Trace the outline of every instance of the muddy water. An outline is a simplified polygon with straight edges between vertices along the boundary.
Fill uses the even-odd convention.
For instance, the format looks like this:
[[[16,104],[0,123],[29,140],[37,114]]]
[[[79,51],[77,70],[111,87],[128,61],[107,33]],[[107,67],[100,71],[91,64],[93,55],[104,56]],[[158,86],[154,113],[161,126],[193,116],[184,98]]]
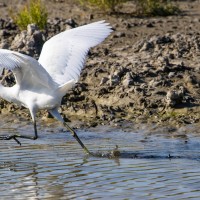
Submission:
[[[192,133],[186,134],[176,137],[172,137],[168,134],[161,133],[149,134],[148,130],[136,132],[126,132],[115,128],[103,127],[87,130],[77,130],[80,137],[89,149],[94,152],[106,152],[111,150],[118,144],[121,154],[120,158],[111,159],[95,157],[87,157],[74,139],[60,128],[54,131],[50,128],[39,127],[40,137],[37,141],[21,140],[23,146],[19,146],[13,141],[1,141],[0,150],[0,191],[1,199],[89,199],[176,199],[200,199],[200,135]],[[31,134],[32,130],[32,125],[10,125],[9,128],[2,124],[0,134],[14,133],[19,132],[23,134]]]

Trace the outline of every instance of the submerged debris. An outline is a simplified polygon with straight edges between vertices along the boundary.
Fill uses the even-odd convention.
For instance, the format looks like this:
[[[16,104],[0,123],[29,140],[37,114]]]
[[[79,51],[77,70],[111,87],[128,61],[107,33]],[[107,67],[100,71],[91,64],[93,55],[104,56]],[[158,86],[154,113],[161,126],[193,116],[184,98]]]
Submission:
[[[120,150],[119,149],[118,145],[116,145],[116,146],[113,150],[105,152],[97,151],[99,152],[93,153],[94,156],[99,157],[110,158],[111,159],[115,158],[119,158],[121,154]]]

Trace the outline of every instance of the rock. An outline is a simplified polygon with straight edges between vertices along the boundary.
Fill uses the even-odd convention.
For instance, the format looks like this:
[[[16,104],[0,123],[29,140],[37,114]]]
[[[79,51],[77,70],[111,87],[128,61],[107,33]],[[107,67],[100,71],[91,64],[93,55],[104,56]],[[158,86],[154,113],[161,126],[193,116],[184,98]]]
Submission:
[[[169,72],[168,77],[169,78],[171,79],[172,78],[175,76],[175,72]]]
[[[163,57],[164,56],[160,56],[158,59],[158,60],[162,65],[164,67],[170,66],[169,58],[165,56]]]
[[[110,79],[107,77],[103,77],[101,80],[100,85],[104,85],[106,83],[108,83],[106,82]]]
[[[2,30],[0,30],[0,37],[7,37],[11,35],[11,34],[8,30],[4,29]]]
[[[152,79],[149,83],[148,85],[153,88],[155,88],[161,85],[162,85],[162,81],[160,81],[162,80],[158,81],[154,79]]]
[[[32,34],[37,30],[39,30],[38,26],[35,24],[29,24],[27,27],[27,35],[32,36],[30,35],[34,35]]]
[[[156,44],[165,44],[174,42],[174,41],[171,37],[167,36],[162,36],[157,38]]]
[[[114,70],[113,75],[117,76],[121,79],[126,73],[128,70],[127,68],[122,67],[118,67],[115,69],[114,67]]]
[[[9,47],[10,47],[8,42],[6,40],[2,40],[4,41],[1,41],[0,46],[1,49],[9,49]]]
[[[4,27],[6,29],[10,31],[11,30],[16,30],[17,28],[16,24],[14,23],[12,19],[8,19],[10,20],[5,20]]]
[[[7,6],[5,2],[0,2],[0,7],[6,7]]]
[[[181,104],[184,96],[184,90],[185,89],[181,88],[177,91],[178,90],[171,90],[167,92],[166,99],[166,105],[172,107],[176,106],[177,104]]]
[[[117,75],[113,75],[115,74],[109,76],[109,80],[110,86],[115,86],[119,84],[120,82],[120,77]]]
[[[39,30],[37,26],[33,24],[31,24],[27,26],[27,31],[23,31],[19,34],[16,35],[12,43],[11,44],[11,49],[14,50],[24,52],[28,55],[33,56],[34,56],[37,58],[38,58],[41,51],[43,45],[45,41],[45,36],[43,32]]]
[[[148,22],[150,23],[146,24],[146,27],[150,28],[154,27],[153,23],[152,22]]]
[[[141,46],[140,52],[143,51],[147,51],[153,48],[154,47],[153,43],[149,42],[145,42],[142,47]]]
[[[132,74],[129,72],[127,72],[125,76],[125,78],[122,83],[124,85],[122,86],[128,87],[134,84],[133,77],[132,79]]]
[[[72,27],[70,28],[74,28],[77,27],[78,24],[76,23],[74,19],[70,18],[71,19],[68,19],[64,22],[67,24],[70,26]]]
[[[114,38],[118,38],[125,37],[127,35],[123,32],[118,32],[112,37]]]

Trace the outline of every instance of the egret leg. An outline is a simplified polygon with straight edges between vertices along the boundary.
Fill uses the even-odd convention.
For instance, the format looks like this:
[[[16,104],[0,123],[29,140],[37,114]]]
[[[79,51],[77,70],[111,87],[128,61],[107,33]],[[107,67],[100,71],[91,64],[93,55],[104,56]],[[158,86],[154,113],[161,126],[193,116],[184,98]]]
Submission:
[[[26,136],[17,134],[5,136],[0,136],[0,140],[11,140],[14,139],[21,147],[21,142],[17,139],[20,138],[27,139],[36,140],[38,137],[37,130],[36,121],[34,121],[34,134],[36,134],[32,137],[33,136]]]
[[[87,154],[95,156],[94,155],[94,154],[90,152],[80,139],[74,130],[65,122],[62,124],[71,132],[72,136],[76,139],[83,149]]]
[[[74,130],[64,121],[62,117],[58,111],[58,108],[55,108],[48,111],[54,116],[54,119],[55,117],[58,121],[62,122],[63,125],[71,132],[72,136],[76,139],[83,149],[87,154],[95,156],[94,155],[94,154],[90,152],[80,139]]]

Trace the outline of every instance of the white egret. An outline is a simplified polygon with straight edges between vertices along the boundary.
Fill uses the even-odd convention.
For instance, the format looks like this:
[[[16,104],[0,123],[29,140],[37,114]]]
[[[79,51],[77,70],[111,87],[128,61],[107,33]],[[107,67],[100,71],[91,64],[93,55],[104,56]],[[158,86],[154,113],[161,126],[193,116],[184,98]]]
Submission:
[[[86,56],[90,48],[95,46],[102,42],[112,31],[111,27],[104,21],[99,21],[62,32],[54,36],[44,43],[40,56],[38,61],[31,57],[17,52],[3,49],[0,49],[0,76],[4,68],[12,71],[15,77],[16,83],[13,87],[4,87],[0,82],[0,97],[1,97],[10,102],[16,103],[18,105],[23,106],[29,109],[34,125],[34,135],[33,137],[16,134],[5,136],[0,136],[0,140],[9,140],[14,139],[17,143],[21,145],[18,138],[32,139],[34,140],[38,138],[36,122],[36,112],[41,109],[45,109],[52,114],[53,117],[62,122],[64,126],[68,128],[68,129],[86,152],[90,153],[83,143],[81,141],[74,130],[69,127],[63,119],[58,111],[58,109],[61,104],[62,97],[71,89],[78,80],[86,58]]]

